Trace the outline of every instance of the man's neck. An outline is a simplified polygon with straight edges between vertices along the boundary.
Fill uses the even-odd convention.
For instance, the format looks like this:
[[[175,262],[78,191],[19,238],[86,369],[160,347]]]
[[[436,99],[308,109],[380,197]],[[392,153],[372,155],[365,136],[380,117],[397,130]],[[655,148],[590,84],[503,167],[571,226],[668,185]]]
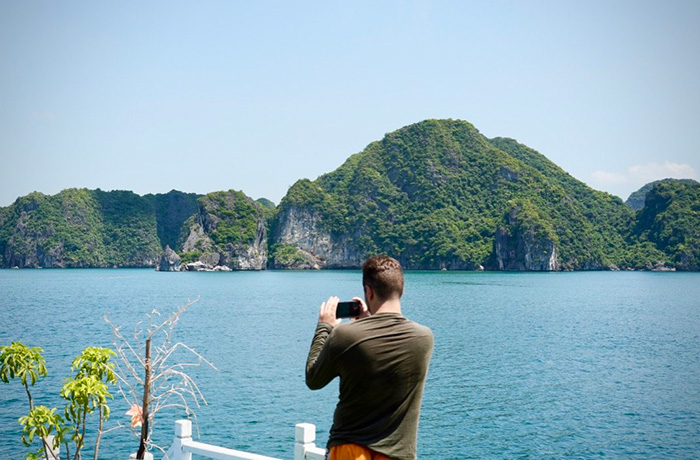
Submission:
[[[396,313],[401,314],[401,306],[400,299],[391,299],[382,303],[373,314],[374,315],[386,313]]]

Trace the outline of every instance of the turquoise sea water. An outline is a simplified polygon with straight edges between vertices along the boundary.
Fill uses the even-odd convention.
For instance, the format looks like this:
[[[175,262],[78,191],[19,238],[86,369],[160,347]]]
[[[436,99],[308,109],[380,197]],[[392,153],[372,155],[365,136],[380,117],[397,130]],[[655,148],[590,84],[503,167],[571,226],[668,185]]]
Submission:
[[[420,459],[700,458],[700,273],[639,273],[633,272],[521,273],[408,272],[403,302],[405,315],[432,328],[436,341],[423,403],[418,445]],[[0,345],[16,340],[44,348],[50,375],[33,388],[37,403],[63,407],[57,394],[74,356],[88,345],[111,346],[111,330],[101,319],[106,312],[114,322],[130,329],[154,308],[167,313],[193,298],[201,298],[181,319],[176,338],[189,344],[215,364],[219,371],[202,368],[192,370],[209,405],[198,410],[201,441],[288,459],[293,457],[294,423],[309,422],[318,425],[318,444],[325,444],[337,393],[337,382],[316,393],[304,387],[304,366],[320,303],[331,294],[347,299],[360,293],[361,274],[355,271],[220,273],[160,273],[150,270],[0,270]],[[27,412],[26,395],[17,382],[13,385],[0,384],[0,459],[23,458],[17,419]],[[126,429],[107,434],[102,445],[100,458],[124,459],[137,448],[137,439]],[[156,441],[168,446],[177,414],[168,414],[156,421]],[[128,423],[126,403],[118,397],[112,403],[111,427],[117,422]]]

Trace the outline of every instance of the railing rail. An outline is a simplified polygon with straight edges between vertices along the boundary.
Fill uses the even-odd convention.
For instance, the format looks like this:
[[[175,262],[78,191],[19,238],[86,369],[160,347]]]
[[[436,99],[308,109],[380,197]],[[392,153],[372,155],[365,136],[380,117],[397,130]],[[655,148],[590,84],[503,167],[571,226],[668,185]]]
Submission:
[[[178,420],[175,424],[175,437],[166,457],[167,460],[192,460],[192,454],[217,460],[281,460],[277,458],[221,447],[192,440],[192,428],[190,420]],[[316,433],[316,425],[305,423],[296,424],[295,433],[294,460],[324,460],[326,450],[315,445]]]

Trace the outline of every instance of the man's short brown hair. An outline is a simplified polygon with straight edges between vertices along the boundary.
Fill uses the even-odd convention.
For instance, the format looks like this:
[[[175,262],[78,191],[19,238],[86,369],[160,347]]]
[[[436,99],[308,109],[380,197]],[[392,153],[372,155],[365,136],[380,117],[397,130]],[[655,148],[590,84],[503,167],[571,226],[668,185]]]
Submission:
[[[388,256],[374,256],[366,260],[363,265],[363,284],[371,287],[380,299],[385,300],[392,298],[395,295],[401,298],[404,288],[404,280],[402,268],[399,262],[395,259]]]

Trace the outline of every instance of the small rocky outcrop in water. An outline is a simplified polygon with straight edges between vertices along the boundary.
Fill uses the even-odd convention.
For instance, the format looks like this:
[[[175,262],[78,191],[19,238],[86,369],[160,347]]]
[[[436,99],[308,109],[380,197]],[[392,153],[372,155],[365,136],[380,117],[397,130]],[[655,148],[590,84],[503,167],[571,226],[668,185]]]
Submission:
[[[671,266],[666,265],[664,262],[658,262],[654,264],[648,263],[645,268],[648,270],[653,271],[676,271],[676,268]]]
[[[197,261],[195,262],[189,263],[184,266],[184,271],[209,272],[219,272],[217,271],[229,272],[233,270],[230,267],[223,265],[212,266],[201,261]]]
[[[181,267],[181,260],[180,256],[167,245],[161,257],[157,267],[157,271],[180,271]]]

